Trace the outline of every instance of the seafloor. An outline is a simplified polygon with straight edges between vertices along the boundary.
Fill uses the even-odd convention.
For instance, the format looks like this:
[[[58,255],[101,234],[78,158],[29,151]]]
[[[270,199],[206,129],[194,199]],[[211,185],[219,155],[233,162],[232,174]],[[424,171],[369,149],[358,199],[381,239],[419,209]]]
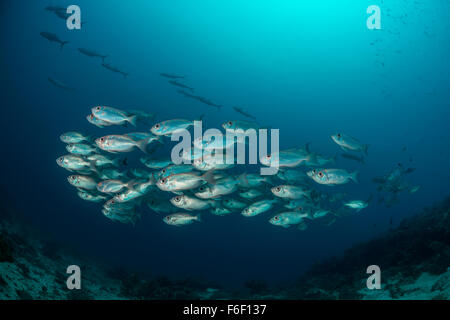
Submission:
[[[119,269],[113,269],[84,257],[43,238],[21,221],[14,209],[5,206],[6,201],[0,201],[0,299],[436,299],[449,300],[450,294],[450,198],[430,208],[425,208],[418,214],[402,222],[398,227],[371,241],[357,245],[345,252],[342,256],[333,258],[315,265],[305,274],[288,286],[270,287],[262,280],[250,280],[244,284],[241,290],[229,290],[203,280],[188,278],[181,280],[172,280],[162,276],[150,279]],[[68,290],[66,286],[66,267],[76,261],[82,270],[82,290]],[[376,263],[381,269],[381,290],[366,289],[366,267]]]

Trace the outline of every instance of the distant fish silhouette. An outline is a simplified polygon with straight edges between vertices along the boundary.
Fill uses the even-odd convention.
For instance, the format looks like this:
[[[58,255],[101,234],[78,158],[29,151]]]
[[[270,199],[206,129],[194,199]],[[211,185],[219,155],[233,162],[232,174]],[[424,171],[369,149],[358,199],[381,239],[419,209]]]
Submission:
[[[102,63],[102,66],[107,69],[113,72],[121,74],[126,78],[129,74],[129,73],[124,72],[113,66],[109,64]]]
[[[188,86],[174,80],[170,80],[168,81],[171,85],[175,86],[180,87],[184,89],[188,89],[192,91],[193,93],[194,89],[194,88]]]
[[[243,115],[248,118],[255,119],[257,118],[252,115],[248,113],[242,108],[234,106],[233,109],[237,112]]]
[[[174,74],[162,73],[160,73],[160,76],[165,77],[171,79],[183,79],[186,77],[184,76]]]
[[[71,91],[75,90],[74,88],[70,87],[63,83],[57,80],[50,77],[48,77],[48,81],[56,87],[69,91]]]
[[[78,51],[83,54],[90,57],[99,57],[103,60],[101,61],[104,62],[104,59],[109,55],[102,55],[96,52],[83,48],[78,48]]]
[[[60,48],[62,49],[64,45],[68,43],[68,41],[63,41],[56,36],[56,34],[47,32],[40,32],[40,35],[45,38],[51,42],[55,42],[60,44]]]

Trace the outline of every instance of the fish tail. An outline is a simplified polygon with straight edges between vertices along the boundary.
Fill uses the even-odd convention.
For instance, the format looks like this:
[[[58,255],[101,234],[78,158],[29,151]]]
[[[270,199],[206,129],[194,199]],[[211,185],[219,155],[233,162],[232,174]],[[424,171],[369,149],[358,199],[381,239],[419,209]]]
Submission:
[[[202,222],[202,219],[200,214],[199,214],[195,216],[195,218],[198,222]]]
[[[369,144],[365,144],[364,146],[363,144],[363,151],[366,156],[368,155],[368,150]]]
[[[136,123],[138,119],[137,115],[133,115],[129,117],[128,116],[127,121],[130,123],[135,127],[136,127]]]
[[[359,173],[358,171],[353,171],[355,172],[351,173],[350,178],[351,179],[356,183],[359,183],[358,177]]]
[[[205,173],[205,174],[200,177],[209,184],[212,185],[216,184],[216,181],[214,177],[214,170],[210,170]]]
[[[137,147],[142,151],[147,154],[149,153],[147,151],[148,139],[144,139],[136,142],[135,143],[136,147]]]

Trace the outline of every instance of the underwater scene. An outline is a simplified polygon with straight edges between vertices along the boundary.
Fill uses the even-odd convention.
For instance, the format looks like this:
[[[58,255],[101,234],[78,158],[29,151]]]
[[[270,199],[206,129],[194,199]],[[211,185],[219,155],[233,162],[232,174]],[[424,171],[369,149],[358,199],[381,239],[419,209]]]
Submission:
[[[195,1],[43,0],[39,1],[0,1],[1,47],[0,53],[2,117],[2,177],[0,185],[0,300],[431,300],[449,300],[450,294],[450,0],[415,0]]]

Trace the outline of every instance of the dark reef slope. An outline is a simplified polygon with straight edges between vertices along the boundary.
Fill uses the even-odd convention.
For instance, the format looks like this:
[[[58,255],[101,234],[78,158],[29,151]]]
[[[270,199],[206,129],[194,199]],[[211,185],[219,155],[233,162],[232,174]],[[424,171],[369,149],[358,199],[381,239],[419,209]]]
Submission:
[[[54,243],[44,240],[17,219],[15,210],[4,206],[8,201],[0,201],[0,299],[244,299],[248,298],[263,299],[450,299],[450,198],[440,204],[433,207],[424,209],[421,213],[403,221],[398,228],[389,231],[379,238],[356,246],[346,251],[341,257],[328,260],[314,266],[296,282],[286,287],[269,288],[263,281],[251,280],[245,283],[242,290],[232,292],[205,281],[195,279],[173,280],[163,277],[144,279],[123,270],[110,268],[76,254]],[[82,269],[82,290],[71,290],[66,289],[66,267],[71,264],[78,264]],[[380,265],[382,290],[370,290],[366,288],[366,267],[373,264]]]

